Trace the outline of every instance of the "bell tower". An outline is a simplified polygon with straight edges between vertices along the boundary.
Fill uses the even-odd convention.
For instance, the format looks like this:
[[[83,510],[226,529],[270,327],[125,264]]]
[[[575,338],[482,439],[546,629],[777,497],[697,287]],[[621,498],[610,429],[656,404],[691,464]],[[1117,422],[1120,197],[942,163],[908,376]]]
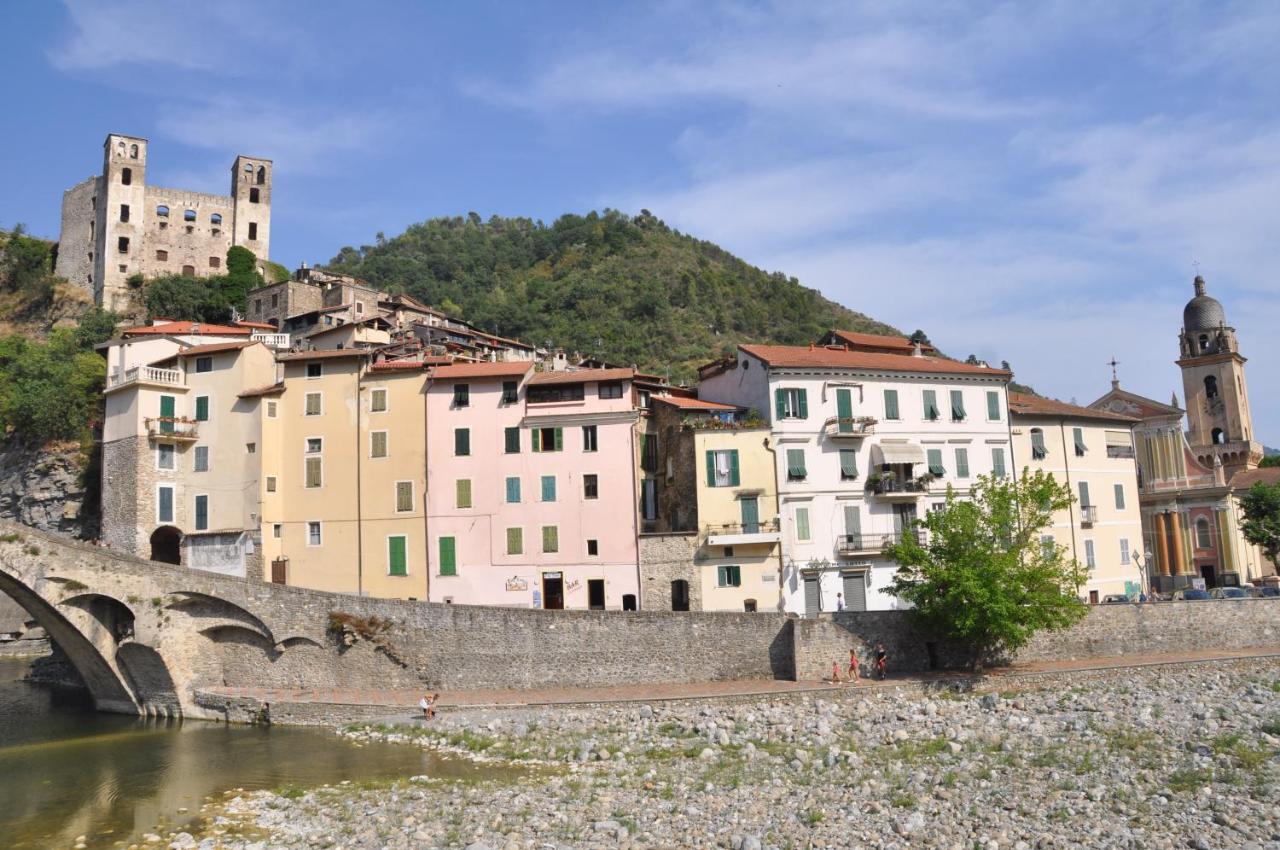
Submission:
[[[273,165],[271,160],[241,155],[233,163],[231,192],[234,208],[234,218],[232,244],[242,246],[252,251],[260,261],[269,260],[270,223]]]
[[[1224,308],[1218,300],[1208,295],[1204,279],[1197,275],[1194,281],[1195,296],[1184,307],[1183,325],[1179,339],[1181,356],[1177,363],[1182,370],[1189,431],[1188,440],[1191,450],[1202,464],[1210,468],[1220,463],[1228,479],[1237,471],[1255,468],[1262,458],[1263,446],[1254,439],[1244,366],[1246,359],[1240,353],[1234,329],[1227,324]]]

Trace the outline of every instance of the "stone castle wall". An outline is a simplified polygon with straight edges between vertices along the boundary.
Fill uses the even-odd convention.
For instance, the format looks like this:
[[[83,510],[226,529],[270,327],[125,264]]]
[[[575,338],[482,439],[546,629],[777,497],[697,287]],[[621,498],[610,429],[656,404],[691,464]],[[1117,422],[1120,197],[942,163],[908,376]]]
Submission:
[[[690,611],[702,611],[701,582],[695,558],[699,548],[697,532],[642,533],[639,537],[639,547],[641,590],[641,606],[648,611],[671,611],[672,600],[671,585],[672,580],[683,579],[689,583]]]
[[[94,253],[96,249],[94,236],[96,211],[95,202],[99,187],[100,178],[92,177],[69,189],[64,193],[61,211],[61,231],[54,273],[86,291],[91,297],[94,292]]]

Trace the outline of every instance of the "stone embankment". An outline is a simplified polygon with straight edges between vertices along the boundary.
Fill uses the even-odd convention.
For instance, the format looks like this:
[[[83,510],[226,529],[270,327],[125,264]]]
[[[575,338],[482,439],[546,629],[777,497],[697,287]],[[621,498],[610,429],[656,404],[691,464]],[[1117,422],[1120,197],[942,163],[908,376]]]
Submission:
[[[230,796],[207,810],[204,834],[169,836],[172,846],[220,850],[282,850],[286,848],[458,848],[468,850],[566,850],[570,848],[699,847],[744,850],[797,847],[946,848],[953,850],[1030,850],[1034,848],[1280,848],[1280,660],[1258,659],[1210,664],[1065,674],[1011,691],[913,693],[851,687],[840,693],[742,701],[511,710],[449,715],[416,727],[363,727],[343,732],[357,741],[382,739],[540,767],[534,778],[466,784],[418,776],[377,788],[343,786]]]

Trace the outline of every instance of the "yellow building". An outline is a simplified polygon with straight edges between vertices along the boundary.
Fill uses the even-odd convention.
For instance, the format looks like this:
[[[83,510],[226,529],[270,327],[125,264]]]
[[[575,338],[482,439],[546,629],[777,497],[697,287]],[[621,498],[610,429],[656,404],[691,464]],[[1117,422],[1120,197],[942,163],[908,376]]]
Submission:
[[[1081,568],[1080,596],[1097,603],[1108,595],[1135,596],[1144,590],[1139,562],[1142,557],[1143,537],[1137,471],[1132,433],[1136,419],[1122,414],[1080,407],[1032,395],[1010,392],[1009,401],[1014,467],[1048,472],[1070,488],[1077,500],[1066,510],[1058,512],[1045,536],[1063,547]]]

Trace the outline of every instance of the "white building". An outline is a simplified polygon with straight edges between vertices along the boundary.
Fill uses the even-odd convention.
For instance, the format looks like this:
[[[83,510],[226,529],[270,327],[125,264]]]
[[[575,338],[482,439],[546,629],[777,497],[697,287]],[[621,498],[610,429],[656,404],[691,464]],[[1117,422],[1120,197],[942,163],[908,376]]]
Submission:
[[[756,409],[771,424],[779,494],[784,566],[782,593],[785,611],[805,614],[836,610],[840,594],[849,610],[887,610],[901,603],[886,591],[898,566],[882,555],[921,512],[943,503],[948,485],[965,494],[977,476],[1012,471],[1006,389],[1010,372],[918,354],[893,354],[846,345],[805,347],[740,345],[736,356],[700,369],[700,398]]]

